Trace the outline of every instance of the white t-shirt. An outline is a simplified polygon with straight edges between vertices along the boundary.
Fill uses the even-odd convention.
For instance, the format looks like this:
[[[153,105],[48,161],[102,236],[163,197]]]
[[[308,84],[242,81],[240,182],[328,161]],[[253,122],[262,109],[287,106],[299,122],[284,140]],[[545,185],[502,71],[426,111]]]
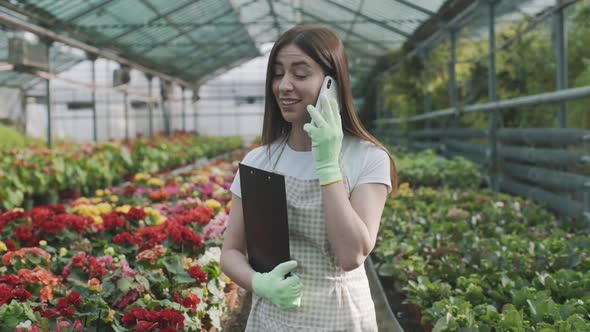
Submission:
[[[388,187],[388,193],[392,191],[390,173],[390,160],[386,152],[368,141],[353,136],[345,135],[342,144],[342,153],[343,171],[348,179],[351,192],[358,185],[366,183],[382,183]],[[311,151],[295,151],[287,144],[275,168],[276,172],[284,175],[306,180],[318,179],[314,158]],[[261,146],[249,152],[241,162],[246,165],[269,171],[272,171],[272,167],[279,156],[284,140],[280,139],[271,144],[270,155],[270,164],[268,146]],[[241,198],[241,192],[240,179],[238,171],[230,188],[231,192]]]

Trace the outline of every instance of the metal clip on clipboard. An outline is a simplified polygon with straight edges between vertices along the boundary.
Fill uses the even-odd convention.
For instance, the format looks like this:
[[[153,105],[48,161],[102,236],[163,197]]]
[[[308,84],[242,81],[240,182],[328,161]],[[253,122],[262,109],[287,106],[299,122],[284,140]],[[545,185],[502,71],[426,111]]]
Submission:
[[[239,168],[243,210],[248,256],[249,263],[254,270],[261,273],[269,272],[279,264],[290,260],[288,218],[284,176],[279,174],[252,167],[240,163]]]

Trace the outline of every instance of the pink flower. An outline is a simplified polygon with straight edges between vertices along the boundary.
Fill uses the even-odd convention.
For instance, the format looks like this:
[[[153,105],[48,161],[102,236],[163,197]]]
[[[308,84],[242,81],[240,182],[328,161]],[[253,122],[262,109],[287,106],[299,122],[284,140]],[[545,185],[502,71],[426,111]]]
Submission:
[[[209,223],[205,227],[203,231],[203,235],[206,240],[210,239],[220,237],[224,232],[227,226],[227,221],[229,217],[226,213],[221,212]]]

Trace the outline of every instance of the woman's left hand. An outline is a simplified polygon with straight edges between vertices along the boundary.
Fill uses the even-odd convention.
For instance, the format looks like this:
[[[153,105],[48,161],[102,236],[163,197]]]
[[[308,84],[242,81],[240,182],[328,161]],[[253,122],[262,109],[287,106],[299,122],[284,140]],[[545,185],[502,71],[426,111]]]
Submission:
[[[308,104],[307,109],[312,119],[311,123],[306,123],[303,128],[308,134],[312,141],[312,153],[314,157],[321,186],[337,182],[342,180],[342,175],[340,170],[339,159],[342,144],[343,136],[342,122],[337,101],[322,95],[320,98],[320,109]]]

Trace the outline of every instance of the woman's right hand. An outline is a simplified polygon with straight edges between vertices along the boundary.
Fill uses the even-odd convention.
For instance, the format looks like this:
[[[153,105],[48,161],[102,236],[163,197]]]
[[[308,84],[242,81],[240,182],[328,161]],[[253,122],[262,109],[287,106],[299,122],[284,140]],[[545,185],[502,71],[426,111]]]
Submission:
[[[297,262],[293,260],[279,264],[271,271],[267,273],[260,273],[256,272],[252,280],[252,289],[257,295],[269,300],[283,310],[288,310],[298,308],[300,304],[302,285],[300,278],[294,275],[285,278],[285,276],[297,267]]]

